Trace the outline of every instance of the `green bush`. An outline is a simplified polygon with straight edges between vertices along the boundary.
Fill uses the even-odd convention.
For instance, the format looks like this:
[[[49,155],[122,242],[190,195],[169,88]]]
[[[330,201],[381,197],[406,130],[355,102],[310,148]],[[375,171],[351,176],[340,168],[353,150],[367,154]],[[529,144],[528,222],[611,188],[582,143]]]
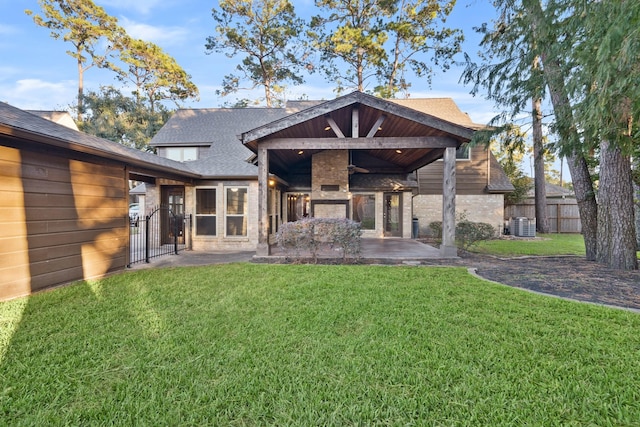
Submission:
[[[472,246],[482,241],[490,240],[496,237],[496,229],[488,223],[477,223],[466,220],[466,213],[461,213],[458,217],[456,224],[456,241],[461,249],[467,250]],[[434,221],[429,224],[429,228],[433,237],[438,239],[442,238],[442,221]]]
[[[324,247],[335,248],[340,248],[344,261],[350,256],[356,259],[360,257],[362,231],[360,223],[348,219],[326,218],[309,218],[283,224],[276,236],[276,242],[283,250],[286,255],[300,259],[303,253],[309,253],[315,264],[320,249]]]
[[[433,221],[435,222],[431,222],[428,226],[431,231],[431,233],[432,237],[436,238],[441,239],[442,235],[442,222],[440,221]]]
[[[472,246],[482,241],[490,240],[496,237],[496,229],[491,225],[487,223],[476,223],[466,220],[456,223],[456,241],[458,242],[461,249],[467,250]]]

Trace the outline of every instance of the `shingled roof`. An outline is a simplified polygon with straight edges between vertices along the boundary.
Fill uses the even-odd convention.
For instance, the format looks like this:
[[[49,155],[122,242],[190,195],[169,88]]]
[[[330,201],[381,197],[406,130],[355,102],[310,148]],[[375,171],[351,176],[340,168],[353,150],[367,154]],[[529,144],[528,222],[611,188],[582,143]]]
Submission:
[[[182,109],[177,111],[151,140],[150,145],[155,147],[204,146],[210,146],[205,158],[189,162],[190,168],[204,175],[219,177],[238,177],[257,176],[257,166],[247,161],[254,154],[240,143],[238,135],[244,131],[274,121],[287,115],[287,111],[282,108],[212,108],[208,109]]]
[[[509,193],[515,190],[515,188],[495,157],[496,156],[490,155],[490,171],[489,183],[486,188],[487,192],[492,193]]]
[[[125,164],[160,171],[172,172],[187,177],[199,177],[185,164],[157,156],[151,153],[139,151],[111,141],[78,131],[17,108],[5,103],[0,102],[0,135],[41,143],[60,148],[75,151],[121,162]]]
[[[460,110],[456,103],[450,98],[422,98],[410,99],[390,99],[389,101],[439,118],[445,120],[476,130],[484,128],[484,125],[474,123],[468,115]]]

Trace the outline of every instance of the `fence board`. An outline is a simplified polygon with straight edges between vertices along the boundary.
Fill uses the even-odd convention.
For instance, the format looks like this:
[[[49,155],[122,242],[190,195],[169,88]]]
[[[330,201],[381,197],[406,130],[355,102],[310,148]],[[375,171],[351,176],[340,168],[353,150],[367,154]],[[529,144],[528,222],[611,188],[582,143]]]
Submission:
[[[550,232],[557,233],[581,233],[581,225],[577,203],[574,199],[552,199],[547,201],[547,215],[549,224]],[[527,200],[518,204],[505,206],[504,215],[505,220],[512,218],[522,217],[531,218],[535,218],[535,206],[533,200]]]

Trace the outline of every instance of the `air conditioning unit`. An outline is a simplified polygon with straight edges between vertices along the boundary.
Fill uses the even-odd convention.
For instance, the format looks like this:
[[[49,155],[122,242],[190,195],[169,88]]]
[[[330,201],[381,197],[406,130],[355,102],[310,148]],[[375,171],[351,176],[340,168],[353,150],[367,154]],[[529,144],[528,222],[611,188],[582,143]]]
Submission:
[[[517,218],[511,218],[510,228],[512,235],[519,237],[536,237],[536,218],[531,219],[522,217]]]

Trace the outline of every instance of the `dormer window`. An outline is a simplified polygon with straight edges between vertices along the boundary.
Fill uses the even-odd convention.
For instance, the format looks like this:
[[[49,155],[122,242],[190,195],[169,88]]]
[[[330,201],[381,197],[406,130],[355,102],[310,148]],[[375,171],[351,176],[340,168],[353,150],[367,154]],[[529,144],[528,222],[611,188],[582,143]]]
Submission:
[[[198,147],[169,147],[165,149],[165,157],[169,159],[183,162],[188,161],[197,160],[198,156]]]

